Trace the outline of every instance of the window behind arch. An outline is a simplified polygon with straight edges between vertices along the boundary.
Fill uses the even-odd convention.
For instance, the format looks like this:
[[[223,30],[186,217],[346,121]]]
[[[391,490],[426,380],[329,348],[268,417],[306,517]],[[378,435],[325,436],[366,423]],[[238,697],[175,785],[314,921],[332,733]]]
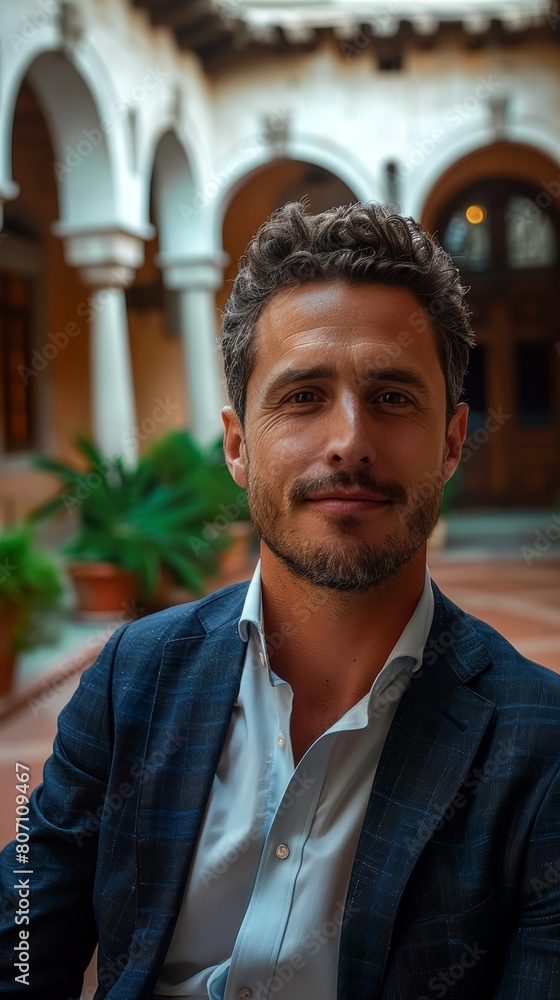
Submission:
[[[558,241],[552,222],[533,200],[526,196],[515,194],[507,199],[504,216],[505,230],[506,265],[515,270],[552,267],[558,262]]]
[[[552,197],[547,191],[513,179],[492,179],[466,189],[449,204],[440,217],[438,229],[442,244],[454,258],[465,275],[503,284],[517,281],[520,271],[546,271],[557,268],[559,258],[560,218]]]

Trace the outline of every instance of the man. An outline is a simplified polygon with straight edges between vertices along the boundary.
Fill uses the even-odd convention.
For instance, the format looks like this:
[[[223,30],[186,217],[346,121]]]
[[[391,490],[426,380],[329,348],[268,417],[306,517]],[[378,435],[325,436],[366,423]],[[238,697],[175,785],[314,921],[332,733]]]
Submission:
[[[125,626],[114,635],[61,716],[55,748],[30,809],[30,922],[19,927],[13,910],[5,915],[0,944],[4,968],[2,995],[58,1000],[79,996],[83,970],[98,940],[98,998],[203,997],[244,1000],[423,1000],[434,997],[486,1000],[551,1000],[560,996],[560,678],[521,657],[497,632],[452,605],[429,579],[425,542],[436,524],[443,485],[457,468],[468,421],[460,390],[472,339],[460,282],[452,261],[417,224],[376,205],[354,205],[311,216],[293,203],[275,213],[253,240],[225,310],[221,344],[231,405],[223,410],[227,464],[236,482],[245,489],[261,545],[261,562],[251,582]],[[22,928],[29,961],[28,986],[13,982]],[[9,895],[19,876],[12,844],[3,853],[5,894]]]

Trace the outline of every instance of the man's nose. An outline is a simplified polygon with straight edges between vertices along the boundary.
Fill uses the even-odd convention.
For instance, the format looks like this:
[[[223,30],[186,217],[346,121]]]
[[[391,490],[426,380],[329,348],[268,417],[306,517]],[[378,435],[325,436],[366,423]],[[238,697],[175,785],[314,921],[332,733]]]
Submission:
[[[339,405],[333,407],[330,416],[326,460],[329,465],[339,468],[343,467],[368,466],[374,462],[376,457],[372,433],[372,425],[371,416],[362,402],[351,396],[340,401]]]

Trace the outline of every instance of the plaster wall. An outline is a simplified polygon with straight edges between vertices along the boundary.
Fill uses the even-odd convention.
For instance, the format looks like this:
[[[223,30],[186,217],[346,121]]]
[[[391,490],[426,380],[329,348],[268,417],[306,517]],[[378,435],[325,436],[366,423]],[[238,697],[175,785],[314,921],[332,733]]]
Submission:
[[[288,122],[288,139],[277,147],[287,153],[306,147],[317,152],[317,159],[349,184],[352,175],[357,197],[385,199],[387,195],[384,166],[394,160],[400,165],[400,200],[405,212],[419,216],[429,192],[439,175],[460,157],[499,138],[530,143],[560,163],[560,51],[554,43],[508,50],[490,48],[472,52],[460,46],[423,51],[411,48],[403,57],[403,69],[398,72],[380,72],[364,52],[347,61],[332,39],[317,52],[278,59],[242,68],[232,77],[225,74],[216,81],[214,89],[215,170],[223,169],[236,149],[239,157],[246,141],[258,139],[266,114],[283,114]],[[507,101],[506,121],[501,128],[492,104]],[[276,154],[274,143],[269,143],[261,157],[272,159]],[[227,204],[230,192],[226,189],[223,201]]]

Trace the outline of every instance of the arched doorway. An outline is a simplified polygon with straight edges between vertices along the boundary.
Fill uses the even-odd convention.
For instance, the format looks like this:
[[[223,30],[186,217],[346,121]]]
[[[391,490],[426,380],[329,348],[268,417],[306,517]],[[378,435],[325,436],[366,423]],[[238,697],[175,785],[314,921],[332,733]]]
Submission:
[[[524,178],[492,176],[464,186],[439,207],[433,223],[441,243],[455,259],[465,283],[470,287],[468,298],[477,339],[465,385],[465,396],[471,411],[467,440],[463,455],[464,502],[471,506],[544,507],[552,504],[559,488],[560,408],[560,216],[551,184],[538,186]]]
[[[267,166],[259,169],[247,177],[245,182],[237,191],[228,207],[223,226],[223,246],[229,257],[229,263],[224,275],[225,283],[218,295],[218,304],[222,309],[238,269],[238,261],[250,240],[259,227],[274,210],[287,202],[306,197],[310,211],[315,214],[337,205],[347,204],[358,200],[355,195],[342,180],[327,170],[314,164],[296,160],[280,159]]]
[[[7,202],[4,211],[4,226],[0,243],[0,454],[7,468],[45,443],[46,431],[45,413],[50,387],[50,371],[39,376],[39,366],[48,360],[40,357],[46,335],[44,317],[45,293],[45,243],[48,239],[49,227],[56,218],[57,202],[55,184],[48,167],[53,159],[52,147],[45,123],[28,82],[24,81],[20,87],[14,114],[12,139],[13,173],[19,188],[18,200]],[[38,166],[44,169],[41,200],[36,195]]]
[[[11,149],[14,179],[19,189],[18,197],[4,204],[4,226],[0,243],[0,434],[0,461],[3,467],[2,488],[0,495],[0,519],[5,523],[21,516],[52,493],[52,482],[43,474],[29,469],[30,456],[39,451],[49,451],[63,458],[72,458],[70,437],[74,430],[89,430],[88,332],[76,310],[85,297],[77,272],[65,263],[61,241],[53,234],[53,225],[59,217],[59,194],[53,169],[57,150],[30,75],[20,85],[14,110]]]

